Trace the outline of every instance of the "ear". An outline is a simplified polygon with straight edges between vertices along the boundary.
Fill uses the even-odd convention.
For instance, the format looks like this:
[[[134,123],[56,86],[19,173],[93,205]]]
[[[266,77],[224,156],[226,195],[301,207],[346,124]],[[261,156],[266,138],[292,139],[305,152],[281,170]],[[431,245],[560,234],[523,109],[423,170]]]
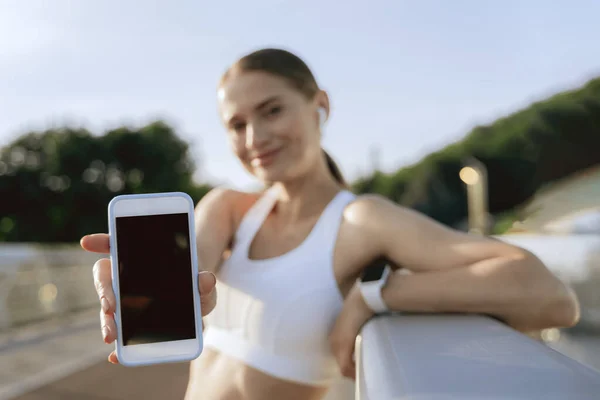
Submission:
[[[327,119],[327,112],[324,107],[319,107],[317,111],[318,111],[318,118],[319,126],[321,129],[324,125]]]
[[[329,98],[326,92],[322,90],[319,90],[315,97],[315,101],[317,109],[318,115],[319,126],[322,127],[327,120],[329,116],[330,111],[330,107]]]

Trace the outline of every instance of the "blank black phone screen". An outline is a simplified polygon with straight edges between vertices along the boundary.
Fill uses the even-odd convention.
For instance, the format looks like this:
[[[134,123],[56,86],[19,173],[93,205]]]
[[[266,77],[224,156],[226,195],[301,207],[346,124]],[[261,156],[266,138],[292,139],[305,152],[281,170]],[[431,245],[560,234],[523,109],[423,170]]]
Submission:
[[[116,241],[118,261],[121,326],[123,345],[132,345],[191,339],[196,337],[194,306],[193,299],[192,262],[190,248],[189,225],[188,214],[184,213],[116,217]]]

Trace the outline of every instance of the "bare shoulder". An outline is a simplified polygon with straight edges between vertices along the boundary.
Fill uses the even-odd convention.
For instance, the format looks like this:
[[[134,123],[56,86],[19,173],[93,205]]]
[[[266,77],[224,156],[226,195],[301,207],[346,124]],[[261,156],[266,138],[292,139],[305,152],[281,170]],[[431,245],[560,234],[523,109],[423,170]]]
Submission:
[[[212,189],[205,195],[200,200],[197,205],[197,209],[208,209],[212,210],[230,207],[234,206],[250,198],[256,194],[236,190],[224,187],[216,187]]]
[[[491,239],[471,235],[454,229],[416,210],[400,205],[385,197],[375,194],[367,194],[360,196],[345,209],[344,218],[363,230],[367,234],[377,237],[378,242],[393,240],[397,246],[402,238],[404,243],[413,243],[418,240],[421,244],[429,243],[433,245],[470,242],[491,242]]]
[[[399,223],[406,227],[410,226],[414,228],[421,223],[432,223],[437,224],[437,222],[433,221],[424,215],[416,211],[398,204],[383,196],[376,194],[367,194],[359,196],[345,208],[344,219],[358,226],[368,230],[373,229],[377,230],[381,229],[381,224],[386,222],[392,220],[395,225]]]
[[[215,187],[208,192],[198,203],[196,207],[196,213],[199,215],[216,214],[226,216],[231,222],[234,227],[238,225],[243,216],[256,201],[260,196],[260,192],[246,192],[224,187]]]
[[[498,240],[488,237],[473,235],[457,230],[438,221],[416,210],[400,205],[385,197],[375,194],[359,195],[356,200],[346,208],[344,218],[370,232],[389,233],[393,232],[395,237],[403,237],[420,238],[428,242],[439,244],[443,242],[450,243],[497,243]]]
[[[344,222],[353,233],[353,241],[361,241],[361,245],[373,254],[384,256],[398,264],[416,271],[434,270],[469,264],[488,258],[499,256],[509,256],[521,257],[525,255],[525,251],[502,241],[483,236],[474,235],[454,229],[424,214],[410,208],[402,206],[380,195],[369,194],[357,197],[353,203],[349,204],[344,213]]]
[[[350,216],[357,215],[359,216],[365,213],[370,211],[374,211],[378,208],[389,203],[395,204],[385,197],[378,194],[364,194],[356,196],[355,200],[350,203],[349,204],[345,211],[345,215]]]
[[[344,210],[336,246],[336,258],[341,260],[339,269],[344,271],[343,275],[348,275],[353,279],[365,266],[383,254],[383,250],[380,239],[383,233],[382,226],[378,223],[386,208],[397,206],[385,197],[374,194],[358,195],[353,201],[348,204]]]
[[[357,196],[345,209],[343,216],[344,225],[353,231],[355,240],[360,236],[362,237],[371,238],[370,242],[377,242],[385,227],[391,222],[397,227],[401,225],[406,228],[405,224],[409,224],[410,216],[414,211],[399,205],[385,197],[377,194],[365,194]]]
[[[366,194],[359,196],[347,206],[344,212],[344,222],[348,225],[353,227],[355,240],[359,237],[362,238],[363,246],[378,254],[385,254],[390,247],[402,248],[420,243],[421,245],[454,241],[467,236],[417,211],[394,202],[386,197],[376,194]]]

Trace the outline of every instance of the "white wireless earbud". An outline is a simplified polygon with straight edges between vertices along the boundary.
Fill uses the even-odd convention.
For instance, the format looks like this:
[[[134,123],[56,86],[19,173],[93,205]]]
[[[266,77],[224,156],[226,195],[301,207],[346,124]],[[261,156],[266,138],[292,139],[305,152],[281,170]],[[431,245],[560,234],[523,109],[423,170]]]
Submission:
[[[319,120],[319,126],[322,127],[323,127],[327,119],[327,113],[324,107],[320,107],[318,108]]]

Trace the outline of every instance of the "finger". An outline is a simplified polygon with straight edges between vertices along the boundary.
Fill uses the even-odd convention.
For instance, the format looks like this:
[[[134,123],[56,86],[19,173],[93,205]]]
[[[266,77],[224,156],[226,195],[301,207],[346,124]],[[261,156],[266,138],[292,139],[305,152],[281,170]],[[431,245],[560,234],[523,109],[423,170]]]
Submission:
[[[345,377],[352,379],[354,379],[355,371],[355,363],[353,358],[354,350],[354,346],[349,342],[345,340],[342,340],[334,344],[334,355],[338,364],[341,374]]]
[[[116,340],[117,336],[117,330],[116,325],[113,314],[106,314],[102,309],[100,312],[100,317],[101,331],[103,339],[106,344],[111,344]]]
[[[355,380],[356,376],[356,370],[355,351],[353,347],[350,358],[345,360],[346,363],[342,369],[342,374],[346,377],[350,379]]]
[[[87,251],[91,252],[107,254],[110,253],[109,235],[104,233],[95,234],[87,235],[80,239],[80,243],[81,247]]]
[[[216,278],[214,274],[210,272],[206,271],[199,272],[198,281],[200,295],[202,315],[203,317],[207,315],[215,308],[217,299]]]
[[[341,374],[347,378],[354,379],[355,369],[354,355],[355,349],[355,337],[353,341],[353,335],[348,333],[348,323],[346,322],[347,314],[342,312],[338,317],[330,334],[329,339],[332,352],[339,367]]]
[[[353,360],[353,354],[354,350],[352,346],[348,343],[339,347],[336,352],[336,358],[342,374],[344,376],[351,379],[354,379],[355,371],[355,363]]]
[[[342,368],[342,375],[349,379],[354,380],[356,379],[356,367],[354,363],[352,363],[352,364],[344,366],[344,368]]]
[[[100,301],[102,310],[107,314],[111,314],[115,312],[116,305],[116,301],[112,286],[112,278],[111,263],[110,259],[104,258],[99,260],[94,264],[93,269],[94,284]]]
[[[198,276],[199,290],[201,295],[208,294],[215,288],[216,284],[216,278],[214,274],[210,272],[206,271],[201,271]]]
[[[112,351],[108,357],[108,361],[112,363],[113,364],[119,364],[119,362],[116,354],[114,350],[113,353]]]

